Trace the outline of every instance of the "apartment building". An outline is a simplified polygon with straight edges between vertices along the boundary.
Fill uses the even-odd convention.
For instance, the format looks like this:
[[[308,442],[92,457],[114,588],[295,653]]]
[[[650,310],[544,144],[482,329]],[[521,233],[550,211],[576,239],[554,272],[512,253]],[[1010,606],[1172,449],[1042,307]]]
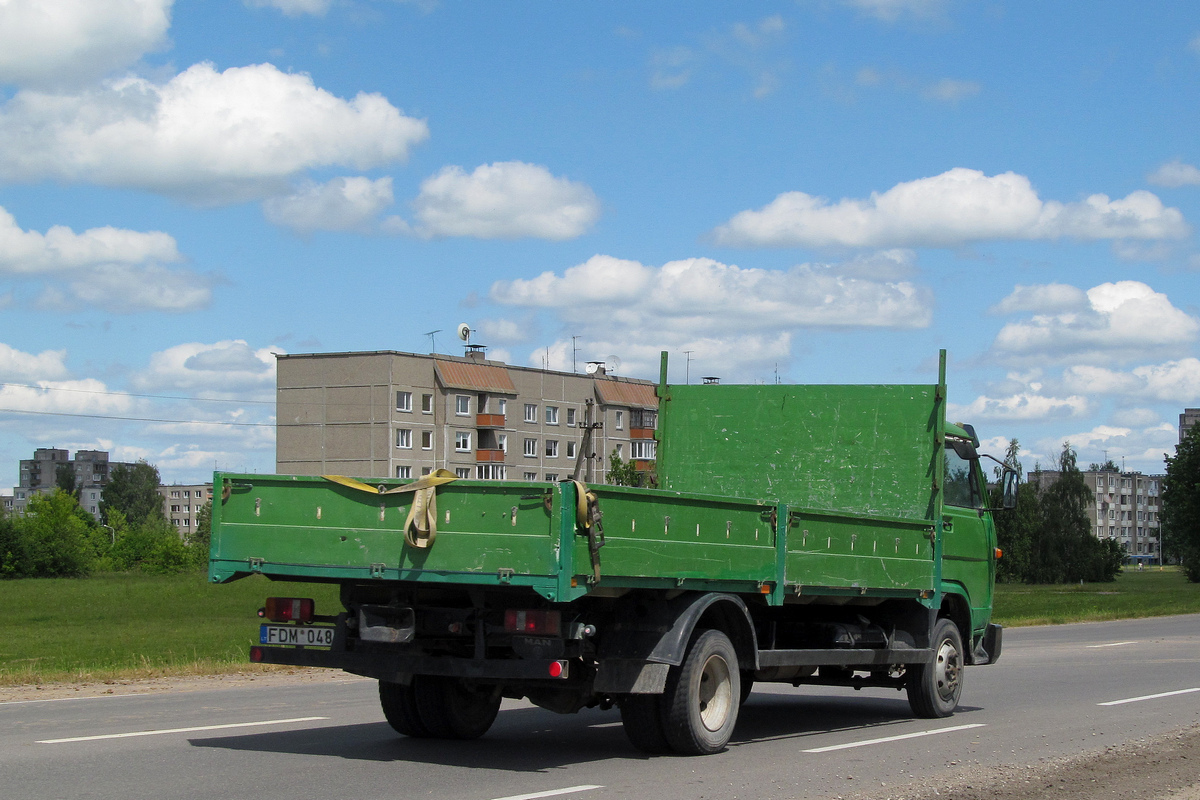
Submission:
[[[99,504],[104,487],[108,482],[112,469],[118,466],[134,466],[125,462],[111,462],[107,451],[89,450],[79,450],[72,456],[68,450],[53,448],[37,448],[32,459],[24,459],[19,462],[19,485],[14,487],[10,512],[19,515],[23,515],[31,498],[38,493],[50,493],[58,484],[58,472],[60,468],[69,469],[74,473],[75,487],[78,493],[80,506],[100,520]]]
[[[1192,426],[1200,422],[1200,408],[1185,408],[1183,412],[1179,415],[1179,441],[1181,442],[1186,437]]]
[[[277,355],[277,472],[284,474],[342,474],[364,477],[417,478],[440,467],[462,478],[555,481],[570,477],[579,461],[583,480],[603,482],[612,452],[648,471],[656,458],[657,396],[653,382],[610,375],[602,364],[591,363],[587,374],[520,367],[486,359],[478,348],[463,357],[389,351]]]
[[[1146,476],[1138,472],[1122,472],[1107,470],[1089,471],[1083,472],[1085,482],[1091,491],[1092,501],[1088,510],[1094,536],[1103,539],[1117,539],[1131,559],[1152,562],[1161,560],[1161,542],[1159,534],[1160,495],[1163,477],[1159,475]],[[1045,488],[1058,479],[1059,471],[1043,470],[1029,473],[1029,482]]]
[[[212,483],[195,485],[184,485],[178,484],[158,486],[158,492],[163,499],[163,510],[165,518],[178,529],[182,538],[187,539],[197,528],[199,514],[203,506],[212,500]]]

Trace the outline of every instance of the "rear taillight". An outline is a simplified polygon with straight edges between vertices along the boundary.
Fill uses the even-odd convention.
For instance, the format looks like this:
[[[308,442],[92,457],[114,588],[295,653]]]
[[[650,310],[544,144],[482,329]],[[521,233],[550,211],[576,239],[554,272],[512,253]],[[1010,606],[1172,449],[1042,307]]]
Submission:
[[[273,622],[286,622],[290,621],[305,622],[311,622],[314,617],[314,600],[307,598],[296,598],[272,597],[266,599],[265,607],[262,615]]]
[[[559,635],[561,628],[561,615],[559,611],[507,609],[505,613],[504,628],[507,632],[541,635]]]

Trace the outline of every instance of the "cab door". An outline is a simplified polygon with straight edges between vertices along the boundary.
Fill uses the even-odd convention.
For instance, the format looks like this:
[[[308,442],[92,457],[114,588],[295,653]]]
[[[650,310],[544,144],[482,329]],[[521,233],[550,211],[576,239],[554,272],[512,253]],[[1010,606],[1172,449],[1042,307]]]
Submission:
[[[993,598],[996,532],[987,507],[986,487],[978,457],[968,458],[963,455],[974,455],[973,448],[960,446],[961,455],[947,439],[943,501],[942,581],[958,584],[965,592],[970,606],[974,634],[982,633],[990,616]]]

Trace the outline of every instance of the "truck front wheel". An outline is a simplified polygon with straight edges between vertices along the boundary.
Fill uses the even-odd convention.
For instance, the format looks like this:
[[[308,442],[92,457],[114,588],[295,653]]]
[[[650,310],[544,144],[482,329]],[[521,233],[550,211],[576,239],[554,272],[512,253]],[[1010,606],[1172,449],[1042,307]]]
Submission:
[[[682,664],[671,670],[662,699],[663,729],[667,741],[675,752],[687,755],[711,754],[723,749],[731,737],[738,713],[740,698],[740,676],[736,652],[729,638],[719,630],[703,630],[695,635]]]
[[[934,658],[932,662],[910,668],[910,672],[906,687],[910,706],[915,716],[922,718],[943,718],[951,715],[957,706],[963,689],[963,671],[964,663],[962,637],[957,627],[948,617],[937,620],[932,639]]]

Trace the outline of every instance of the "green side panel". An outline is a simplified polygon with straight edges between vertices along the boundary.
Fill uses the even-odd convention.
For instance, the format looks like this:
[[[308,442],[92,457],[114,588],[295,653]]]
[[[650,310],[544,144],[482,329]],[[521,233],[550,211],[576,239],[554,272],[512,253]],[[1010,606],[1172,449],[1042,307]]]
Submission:
[[[660,405],[657,471],[662,487],[684,492],[779,500],[795,507],[915,520],[935,520],[938,437],[942,405],[935,385],[770,385],[764,386],[670,385]]]
[[[557,575],[559,531],[552,521],[557,515],[558,489],[544,484],[459,481],[437,488],[437,536],[432,548],[411,548],[404,542],[403,527],[412,499],[412,494],[375,495],[345,487],[318,477],[217,474],[214,479],[215,502],[209,579],[219,583],[252,572],[333,580],[373,578],[416,580],[468,579],[473,575],[488,582],[532,583],[527,578],[552,578]],[[381,481],[388,489],[404,482]]]
[[[589,487],[597,494],[606,543],[600,550],[602,585],[630,584],[629,578],[743,582],[754,585],[776,581],[776,538],[772,520],[775,506],[730,498],[686,495],[680,493],[605,486]],[[592,567],[586,537],[579,536],[574,546],[574,572],[578,577],[592,576]]]
[[[933,590],[935,586],[933,532],[933,523],[908,520],[827,515],[795,509],[789,518],[785,574],[787,587],[881,588],[916,592]]]

